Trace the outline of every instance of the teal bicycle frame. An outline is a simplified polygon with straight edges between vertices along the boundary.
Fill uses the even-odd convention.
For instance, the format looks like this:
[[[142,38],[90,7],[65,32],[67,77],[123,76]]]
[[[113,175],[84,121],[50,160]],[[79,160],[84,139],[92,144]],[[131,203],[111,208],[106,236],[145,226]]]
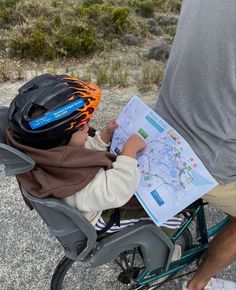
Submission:
[[[177,231],[175,235],[171,238],[173,242],[177,241],[184,231],[189,227],[192,222],[196,219],[197,230],[199,234],[198,243],[188,250],[186,250],[178,261],[171,262],[167,270],[165,265],[151,272],[147,270],[143,270],[135,280],[135,282],[142,287],[143,286],[148,285],[164,277],[172,275],[190,264],[195,260],[201,257],[208,247],[208,242],[209,238],[214,236],[223,230],[229,222],[229,217],[225,218],[211,228],[207,229],[205,214],[204,209],[204,202],[200,199],[195,202],[188,208],[185,211],[189,213],[190,215],[186,217],[186,221],[181,228]]]

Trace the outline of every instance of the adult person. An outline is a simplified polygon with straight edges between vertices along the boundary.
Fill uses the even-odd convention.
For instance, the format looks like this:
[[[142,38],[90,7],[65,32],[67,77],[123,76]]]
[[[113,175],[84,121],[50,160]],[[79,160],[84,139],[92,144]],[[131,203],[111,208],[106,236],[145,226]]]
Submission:
[[[231,290],[236,289],[236,283],[219,279],[212,278],[224,268],[236,260],[236,78],[236,0],[183,0],[180,17],[175,38],[167,66],[159,100],[154,109],[185,138],[219,184],[215,189],[205,195],[204,198],[216,207],[230,215],[230,223],[225,230],[212,240],[206,255],[198,270],[191,280],[184,283],[183,289],[195,290],[210,289],[220,289]]]

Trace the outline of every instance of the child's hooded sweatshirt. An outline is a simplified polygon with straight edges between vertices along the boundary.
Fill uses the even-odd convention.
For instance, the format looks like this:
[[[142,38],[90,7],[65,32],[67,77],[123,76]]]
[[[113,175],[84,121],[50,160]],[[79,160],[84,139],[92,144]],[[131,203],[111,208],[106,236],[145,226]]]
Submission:
[[[140,171],[137,166],[137,161],[130,157],[121,155],[116,158],[114,155],[106,151],[109,144],[104,143],[101,139],[98,131],[94,137],[89,137],[85,145],[86,148],[80,148],[73,146],[61,146],[45,150],[38,149],[23,145],[19,143],[14,139],[10,130],[6,130],[6,134],[9,144],[23,152],[32,158],[36,163],[35,168],[29,172],[22,174],[16,176],[19,183],[31,194],[38,197],[55,196],[55,197],[64,198],[66,203],[75,208],[79,209],[94,226],[101,215],[102,211],[106,209],[119,207],[127,203],[134,193],[139,183],[141,175]]]

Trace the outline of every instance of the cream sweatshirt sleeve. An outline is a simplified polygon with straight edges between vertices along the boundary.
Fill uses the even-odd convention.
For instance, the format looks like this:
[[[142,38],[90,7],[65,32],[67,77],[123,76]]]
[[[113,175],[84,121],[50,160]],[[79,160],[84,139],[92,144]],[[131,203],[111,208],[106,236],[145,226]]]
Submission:
[[[102,132],[96,131],[95,135],[96,136],[92,137],[89,136],[85,144],[85,146],[87,149],[91,149],[98,150],[106,151],[109,145],[110,145],[110,141],[108,144],[103,141],[102,140],[100,136],[100,133]]]
[[[131,198],[135,191],[140,181],[141,176],[141,172],[137,166],[137,161],[131,157],[119,155],[117,159],[113,164],[113,168],[107,170],[101,169],[97,174],[93,180],[84,188],[70,197],[66,198],[66,202],[70,205],[78,209],[82,212],[98,212],[106,209],[119,207],[125,204]]]
[[[67,204],[77,209],[94,225],[95,225],[100,216],[105,209],[120,207],[129,201],[138,186],[141,177],[141,173],[137,165],[137,161],[133,158],[120,155],[112,165],[112,168],[108,170],[101,169],[90,183],[80,191],[64,199]],[[106,151],[109,145],[102,141],[100,136],[100,132],[96,132],[95,137],[88,137],[85,146],[86,148],[91,149]]]

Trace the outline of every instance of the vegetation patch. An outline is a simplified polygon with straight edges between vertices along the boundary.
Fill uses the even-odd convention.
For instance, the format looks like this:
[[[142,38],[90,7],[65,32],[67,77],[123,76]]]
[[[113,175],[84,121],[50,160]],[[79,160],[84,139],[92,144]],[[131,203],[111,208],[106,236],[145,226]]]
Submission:
[[[178,13],[181,2],[180,0],[143,0],[139,1],[129,0],[119,0],[115,1],[109,0],[0,0],[0,30],[1,46],[3,50],[8,48],[12,49],[13,54],[22,58],[29,58],[33,60],[48,60],[56,58],[71,57],[78,57],[89,54],[95,51],[99,51],[112,46],[113,40],[124,41],[124,35],[133,35],[138,39],[145,38],[150,33],[156,36],[161,35],[162,31],[172,37],[175,32],[173,24],[163,24],[162,18],[157,17],[162,13]],[[162,21],[160,28],[158,21]],[[154,21],[156,18],[157,24]]]
[[[151,48],[149,51],[148,57],[151,59],[152,59],[159,60],[157,61],[163,60],[163,61],[168,59],[170,52],[170,46],[168,44],[164,43],[161,43]]]
[[[143,17],[148,18],[150,18],[154,16],[155,10],[155,6],[153,5],[153,1],[136,1],[138,2],[137,5],[136,10],[137,14],[138,14]]]
[[[133,87],[138,88],[143,93],[158,89],[162,81],[165,63],[169,55],[171,45],[176,29],[181,1],[177,0],[45,0],[0,0],[0,82],[19,80],[43,73],[66,73],[81,79],[98,83],[102,89]]]
[[[22,68],[22,64],[20,60],[14,60],[2,57],[0,60],[0,82],[12,81],[16,81],[21,80],[25,78],[24,70]]]
[[[154,85],[156,86],[160,85],[160,84],[162,81],[164,73],[164,66],[162,62],[148,61],[149,62],[144,62],[142,66],[142,72],[141,77],[138,83],[139,90],[142,92],[146,92],[152,90]]]

